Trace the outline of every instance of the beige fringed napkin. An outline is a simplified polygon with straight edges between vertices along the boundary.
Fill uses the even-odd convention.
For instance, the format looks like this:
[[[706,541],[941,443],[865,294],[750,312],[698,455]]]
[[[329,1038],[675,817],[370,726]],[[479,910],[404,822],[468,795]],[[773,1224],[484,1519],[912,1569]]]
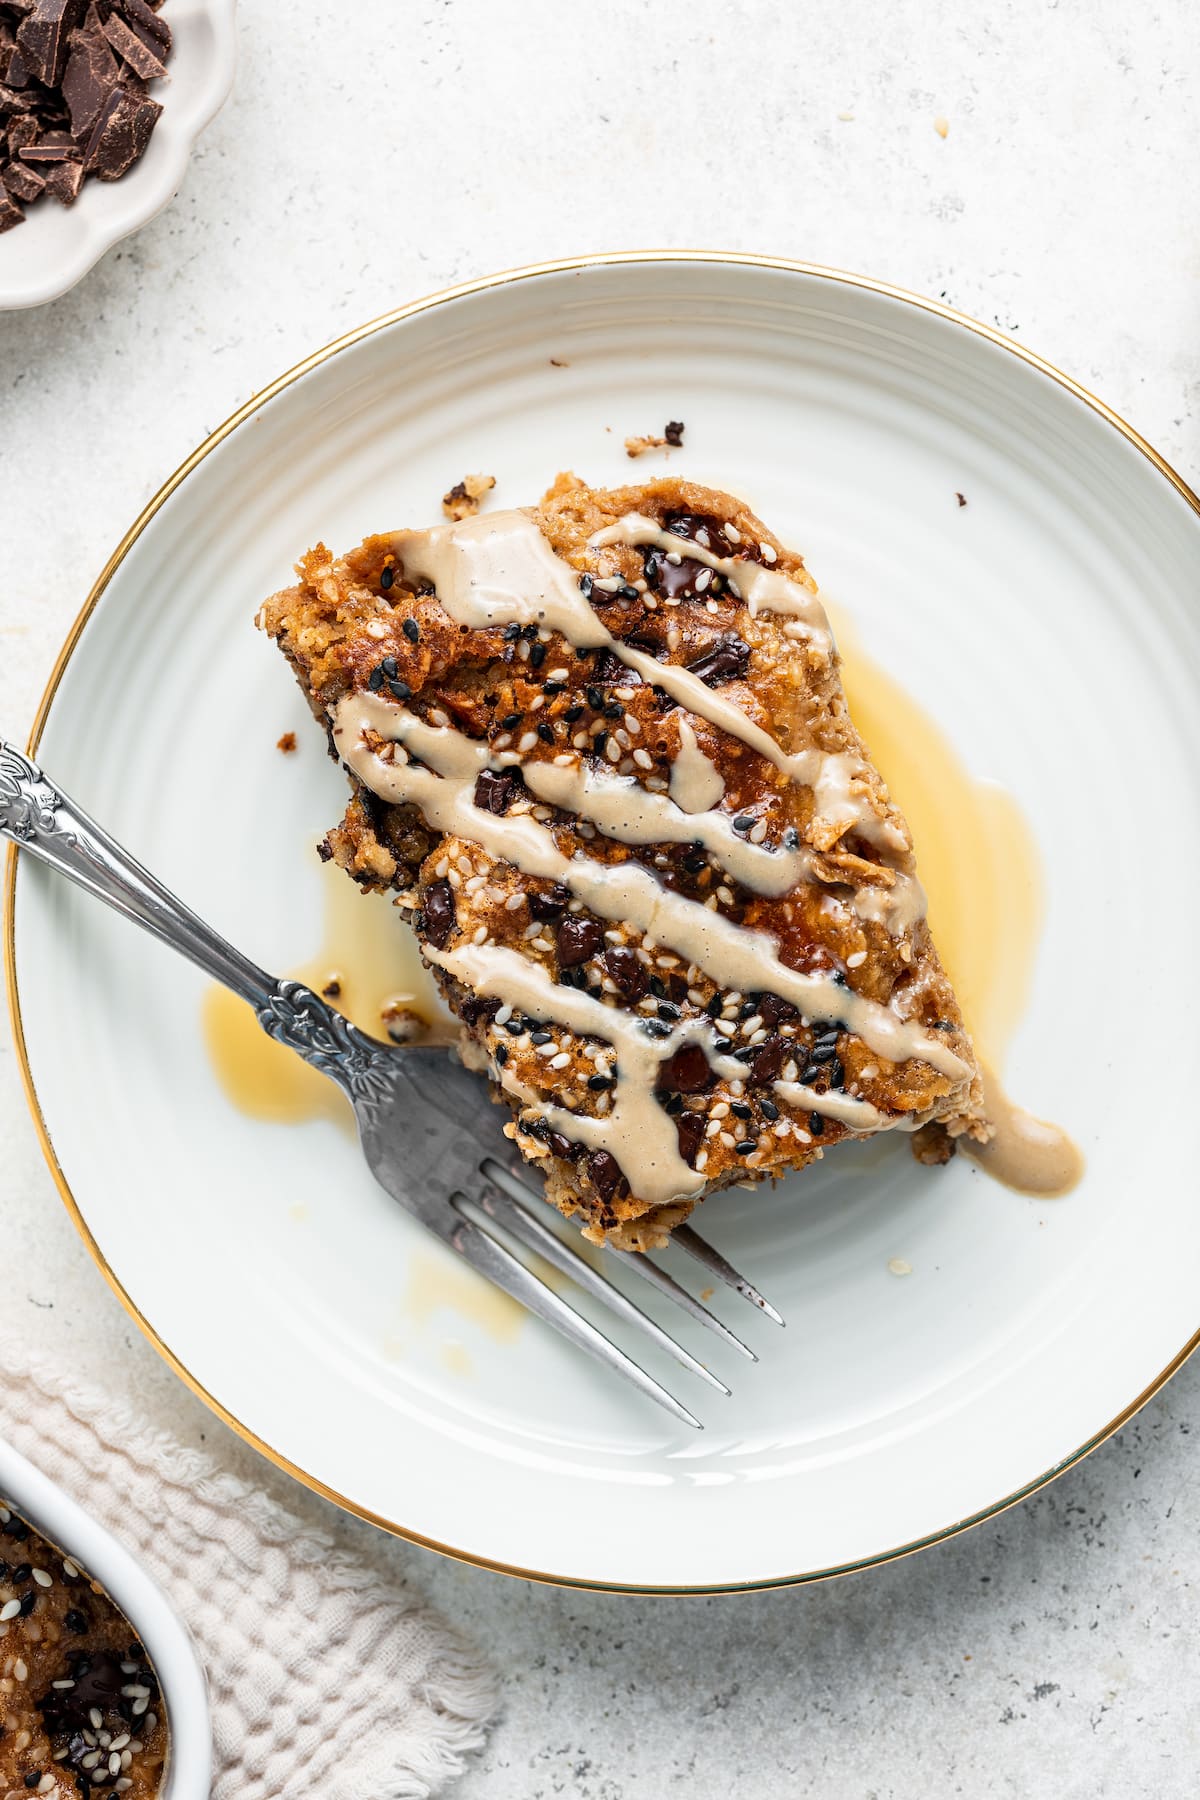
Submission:
[[[480,1744],[497,1699],[489,1670],[444,1621],[392,1580],[255,1489],[221,1472],[210,1458],[177,1445],[102,1391],[66,1382],[13,1344],[0,1339],[0,1430],[11,1443],[106,1525],[161,1583],[196,1639],[210,1682],[218,1775],[213,1800],[425,1800],[461,1771],[464,1756]]]

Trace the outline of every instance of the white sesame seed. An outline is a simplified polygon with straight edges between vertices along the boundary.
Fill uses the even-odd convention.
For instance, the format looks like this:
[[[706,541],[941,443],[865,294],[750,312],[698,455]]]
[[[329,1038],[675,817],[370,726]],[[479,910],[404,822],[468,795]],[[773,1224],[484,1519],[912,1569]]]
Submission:
[[[680,566],[683,557],[679,551],[671,550],[666,553],[665,560],[674,566]]]
[[[517,652],[519,659],[525,662],[529,661],[530,649],[527,641],[522,639],[517,646]]]
[[[731,1149],[735,1147],[736,1140],[733,1134],[728,1132],[719,1132],[718,1136],[718,1140],[724,1147]]]
[[[579,750],[583,750],[587,748],[589,741],[589,737],[587,731],[580,731],[575,733],[571,740],[573,746]]]
[[[777,554],[773,546],[762,541],[758,547],[765,563],[774,564],[777,560]]]
[[[112,1750],[119,1751],[125,1749],[130,1741],[130,1733],[124,1732],[112,1739],[109,1748]]]
[[[18,1657],[13,1664],[13,1675],[18,1682],[25,1682],[28,1675],[28,1669],[27,1665],[23,1659]]]
[[[435,707],[430,710],[429,715],[429,721],[434,725],[440,727],[447,727],[450,723],[450,719],[448,714],[444,710]]]
[[[532,816],[540,822],[544,822],[550,819],[552,816],[553,809],[543,805],[537,805],[532,808]]]
[[[848,968],[858,968],[866,961],[867,955],[866,949],[854,953],[847,957],[846,962]]]
[[[6,1621],[17,1616],[20,1611],[20,1599],[14,1599],[5,1603],[0,1609],[0,1621]]]
[[[466,895],[473,895],[479,892],[486,884],[485,878],[481,876],[476,875],[466,882],[463,890]]]
[[[717,1136],[721,1129],[720,1121],[714,1119],[707,1124],[705,1134],[709,1139]]]
[[[536,732],[528,731],[522,735],[517,745],[517,750],[523,754],[533,749],[536,745],[538,741]]]
[[[568,752],[564,752],[556,755],[552,760],[556,766],[570,766],[575,762],[576,758]]]
[[[622,727],[618,727],[613,734],[617,742],[623,749],[628,750],[630,747],[630,740],[628,732]]]
[[[717,898],[724,904],[733,904],[733,896],[731,890],[723,884],[717,888]]]
[[[610,738],[606,746],[606,754],[611,763],[615,763],[619,762],[621,755],[621,747],[615,740]]]
[[[53,1774],[48,1772],[43,1774],[36,1790],[39,1794],[45,1795],[53,1792],[57,1784],[56,1779]]]
[[[381,640],[387,636],[387,628],[380,620],[374,619],[367,622],[365,629],[367,634],[375,640]]]
[[[702,1172],[706,1169],[708,1161],[708,1153],[706,1149],[701,1149],[697,1155],[694,1166],[698,1172]]]
[[[497,750],[507,749],[511,744],[512,738],[511,733],[504,733],[495,738],[493,747]]]
[[[706,611],[710,614],[715,615],[719,614],[720,610],[719,602],[711,599],[706,602]]]
[[[639,767],[645,770],[653,770],[653,758],[643,748],[638,748],[633,753],[633,761]]]
[[[545,695],[542,693],[537,693],[529,704],[529,709],[531,712],[541,709],[545,704]]]
[[[472,937],[472,943],[476,945],[481,945],[486,942],[488,934],[487,926],[482,925],[477,927]]]
[[[640,735],[641,727],[639,722],[633,714],[626,712],[624,722],[625,727],[632,736]]]
[[[742,540],[741,535],[737,528],[730,523],[726,522],[723,526],[724,534],[729,542],[735,545],[740,544]]]
[[[108,1770],[111,1775],[116,1776],[120,1774],[121,1770],[121,1758],[120,1753],[114,1752],[108,1757]]]
[[[31,1570],[33,1579],[38,1585],[47,1588],[51,1587],[53,1584],[52,1578],[48,1572],[41,1568],[36,1567]]]
[[[765,840],[767,833],[767,826],[765,821],[760,820],[751,830],[749,834],[750,841],[756,844],[760,844]]]
[[[711,1108],[710,1117],[714,1119],[720,1119],[728,1116],[730,1108],[727,1102],[722,1101],[717,1103]]]
[[[100,1761],[100,1750],[93,1750],[81,1758],[81,1767],[87,1770],[94,1769]]]
[[[784,1066],[782,1073],[782,1079],[789,1082],[796,1081],[798,1073],[797,1066],[794,1060],[790,1060]]]
[[[704,566],[697,575],[694,582],[694,589],[697,594],[703,593],[711,586],[714,571]]]
[[[558,667],[549,671],[546,680],[561,681],[567,680],[569,676],[569,670],[565,667]]]
[[[545,952],[550,952],[553,948],[553,942],[543,935],[534,938],[530,947]]]
[[[99,1731],[103,1726],[103,1716],[101,1712],[98,1708],[93,1707],[89,1711],[89,1719],[93,1729]]]
[[[569,1053],[565,1052],[561,1052],[551,1058],[548,1066],[552,1069],[562,1069],[568,1066],[571,1060]]]

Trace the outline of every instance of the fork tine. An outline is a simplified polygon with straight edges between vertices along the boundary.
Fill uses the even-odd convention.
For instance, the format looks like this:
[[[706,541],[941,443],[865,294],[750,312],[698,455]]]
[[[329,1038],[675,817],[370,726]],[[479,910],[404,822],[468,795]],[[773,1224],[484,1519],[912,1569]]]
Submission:
[[[782,1315],[717,1251],[690,1226],[685,1224],[674,1228],[671,1240],[694,1256],[713,1274],[736,1291],[778,1325],[786,1325]]]
[[[692,1317],[706,1326],[725,1342],[735,1348],[750,1361],[757,1362],[757,1355],[726,1325],[672,1276],[653,1262],[646,1253],[613,1250],[611,1254],[621,1258],[622,1266],[630,1268],[639,1276],[675,1302]]]
[[[643,1312],[623,1293],[501,1185],[497,1178],[505,1172],[489,1161],[483,1165],[491,1184],[478,1195],[477,1202],[483,1210],[513,1233],[518,1239],[545,1258],[587,1292],[674,1357],[682,1365],[728,1397],[732,1390]]]
[[[572,1342],[621,1375],[648,1398],[655,1401],[676,1419],[700,1431],[703,1424],[661,1385],[535,1275],[503,1245],[459,1210],[465,1197],[457,1193],[449,1200],[456,1216],[454,1226],[445,1234],[448,1242],[480,1272]]]

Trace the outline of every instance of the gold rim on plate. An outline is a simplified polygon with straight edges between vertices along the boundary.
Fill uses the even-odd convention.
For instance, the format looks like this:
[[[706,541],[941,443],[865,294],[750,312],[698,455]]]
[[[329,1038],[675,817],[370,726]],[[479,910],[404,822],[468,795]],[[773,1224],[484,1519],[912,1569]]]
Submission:
[[[1120,1412],[1071,1455],[989,1507],[906,1544],[841,1566],[743,1583],[655,1587],[577,1580],[482,1557],[429,1537],[370,1511],[295,1465],[230,1413],[182,1364],[125,1292],[87,1226],[60,1164],[38,1100],[24,1036],[17,983],[15,937],[16,846],[9,845],[3,907],[4,958],[12,1032],[25,1093],[44,1156],[64,1202],[92,1258],[129,1316],[182,1381],[230,1428],[277,1467],[337,1506],[406,1540],[471,1566],[564,1588],[633,1594],[690,1595],[753,1592],[816,1582],[893,1562],[968,1530],[1029,1497],[1088,1456],[1133,1417],[1186,1362],[1200,1343],[1200,1328],[1160,1374]],[[35,755],[59,685],[90,617],[113,576],[150,520],[210,451],[273,398],[315,368],[372,334],[453,300],[528,279],[602,266],[689,262],[762,268],[813,277],[874,293],[910,305],[988,340],[1060,385],[1094,411],[1149,460],[1199,516],[1200,499],[1174,468],[1114,410],[1043,358],[993,328],[943,304],[869,277],[791,259],[712,251],[656,250],[640,252],[613,252],[535,264],[453,286],[390,311],[317,350],[261,390],[216,428],[167,479],[119,542],[91,590],[57,658],[32,726],[28,752]]]

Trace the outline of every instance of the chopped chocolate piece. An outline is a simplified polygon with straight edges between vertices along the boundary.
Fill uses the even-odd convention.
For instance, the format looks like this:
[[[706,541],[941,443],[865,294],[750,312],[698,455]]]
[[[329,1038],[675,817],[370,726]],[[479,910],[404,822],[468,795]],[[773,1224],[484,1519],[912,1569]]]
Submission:
[[[602,685],[639,685],[641,678],[637,671],[629,668],[612,650],[604,649],[595,670],[595,681]]]
[[[788,1048],[786,1040],[779,1036],[773,1036],[764,1041],[759,1047],[753,1062],[749,1065],[749,1080],[752,1087],[765,1086],[778,1079]]]
[[[145,81],[160,78],[166,74],[165,64],[157,53],[117,15],[113,13],[104,24],[103,29],[108,40],[121,58]]]
[[[528,904],[531,915],[534,919],[545,922],[557,920],[565,910],[570,898],[569,890],[557,883],[545,890],[531,890],[528,895]]]
[[[683,440],[685,426],[682,421],[668,421],[664,428],[664,434],[667,444],[676,447],[681,447]]]
[[[119,64],[98,20],[89,15],[86,26],[72,35],[70,54],[62,82],[62,94],[70,112],[72,132],[81,139],[89,132],[103,105],[118,85],[120,78]]]
[[[459,1006],[459,1014],[468,1026],[475,1026],[481,1018],[492,1020],[501,1007],[501,1002],[498,998],[481,996],[472,994],[465,997]]]
[[[552,1130],[548,1132],[546,1143],[553,1154],[564,1159],[570,1160],[576,1155],[579,1147],[563,1134],[557,1131]]]
[[[611,979],[625,998],[634,1002],[645,996],[649,986],[648,970],[634,951],[630,948],[613,946],[605,951],[602,960]]]
[[[56,87],[60,82],[66,57],[68,35],[83,16],[83,0],[33,0],[33,4],[17,32],[17,44],[31,73],[46,86]]]
[[[705,1128],[705,1117],[702,1113],[684,1112],[676,1118],[676,1128],[680,1155],[690,1166],[694,1166],[696,1157],[704,1140]]]
[[[604,946],[604,929],[598,920],[582,915],[568,914],[559,924],[556,936],[557,953],[560,966],[566,968],[577,966],[600,952]]]
[[[697,1044],[686,1044],[659,1066],[655,1084],[659,1091],[691,1094],[704,1092],[714,1084],[716,1077],[701,1046]]]
[[[38,104],[38,95],[36,90],[23,91],[0,84],[0,116],[33,112]]]
[[[595,1150],[588,1156],[586,1167],[589,1180],[602,1199],[609,1200],[625,1182],[624,1174],[615,1157],[606,1150]]]
[[[456,912],[453,891],[448,882],[442,879],[434,883],[426,893],[423,906],[423,928],[425,936],[438,948],[443,948],[456,922]]]
[[[755,997],[757,1011],[765,1026],[773,1027],[783,1022],[792,1020],[799,1016],[799,1009],[795,1004],[773,993],[764,993]]]
[[[4,233],[24,221],[25,215],[20,204],[8,194],[7,189],[0,185],[0,233]]]
[[[39,136],[37,122],[27,114],[13,120],[8,127],[7,139],[9,155],[14,157],[27,148],[35,144]]]
[[[28,87],[31,77],[31,72],[24,52],[18,47],[13,45],[7,67],[4,71],[4,79],[7,85],[13,89],[22,90]]]
[[[732,556],[734,547],[725,534],[721,521],[714,516],[690,513],[676,513],[668,512],[663,519],[664,529],[673,535],[693,541],[712,554],[724,557]]]
[[[85,171],[105,181],[114,181],[124,174],[143,153],[162,108],[157,102],[131,92],[125,84],[113,90],[103,103],[92,127],[84,157]]]
[[[750,646],[735,633],[726,633],[719,638],[712,648],[686,666],[711,688],[732,678],[742,678],[746,675],[750,656]]]
[[[67,161],[80,161],[81,152],[66,132],[47,133],[35,142],[31,141],[18,150],[19,159],[28,164],[55,164]]]
[[[170,25],[157,11],[143,0],[121,0],[121,9],[129,26],[141,37],[143,42],[157,48],[164,62],[172,49],[172,34]]]
[[[83,179],[83,163],[77,160],[43,165],[42,172],[46,192],[66,206],[73,204],[79,192]]]
[[[524,787],[523,777],[517,769],[507,769],[501,772],[482,770],[477,778],[474,791],[474,805],[495,815],[503,815]]]
[[[45,187],[45,180],[35,169],[25,166],[21,161],[12,164],[0,174],[0,179],[10,195],[21,201],[28,202],[38,199]]]

